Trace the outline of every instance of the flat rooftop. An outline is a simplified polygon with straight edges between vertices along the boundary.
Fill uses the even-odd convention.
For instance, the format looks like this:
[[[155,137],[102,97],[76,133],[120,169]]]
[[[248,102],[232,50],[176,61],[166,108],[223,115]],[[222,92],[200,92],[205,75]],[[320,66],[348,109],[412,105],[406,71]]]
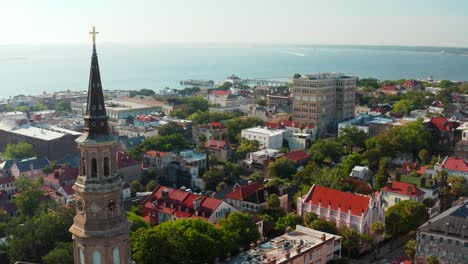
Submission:
[[[106,110],[119,111],[133,110],[140,109],[152,109],[156,107],[155,105],[150,105],[137,102],[130,101],[124,100],[112,100],[110,101],[106,101]]]
[[[243,131],[241,132],[262,134],[270,136],[282,135],[284,131],[282,130],[272,129],[265,127],[251,127],[253,128],[248,128],[241,130]]]
[[[281,263],[286,260],[285,253],[290,252],[290,259],[294,258],[299,253],[296,253],[296,248],[301,246],[301,252],[306,251],[330,240],[340,240],[341,236],[334,235],[297,225],[295,230],[275,238],[274,238],[258,247],[257,247],[239,255],[223,263],[236,264],[252,263],[255,264],[262,264],[269,263],[267,262],[276,257],[277,263]]]
[[[0,123],[0,130],[9,131],[9,132],[28,137],[37,138],[42,140],[49,141],[61,138],[68,134],[79,136],[81,133],[74,131],[53,126],[47,125],[36,126],[24,125],[17,127],[13,127],[3,123]]]

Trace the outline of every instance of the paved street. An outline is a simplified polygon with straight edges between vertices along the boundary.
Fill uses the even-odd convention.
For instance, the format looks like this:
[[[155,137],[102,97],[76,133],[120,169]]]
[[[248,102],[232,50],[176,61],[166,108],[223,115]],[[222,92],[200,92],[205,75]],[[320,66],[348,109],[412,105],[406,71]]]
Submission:
[[[398,260],[405,256],[404,248],[406,243],[411,237],[405,236],[406,237],[401,237],[397,239],[393,243],[389,242],[382,245],[380,249],[380,253],[372,252],[364,256],[359,259],[355,259],[350,262],[353,263],[362,264],[375,263],[382,264],[393,263]]]

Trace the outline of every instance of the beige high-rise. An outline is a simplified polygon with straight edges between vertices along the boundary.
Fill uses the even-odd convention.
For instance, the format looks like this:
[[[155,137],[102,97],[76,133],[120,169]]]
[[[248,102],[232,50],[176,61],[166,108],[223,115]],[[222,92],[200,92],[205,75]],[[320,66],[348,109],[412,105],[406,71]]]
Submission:
[[[292,77],[293,85],[292,91],[293,95],[293,106],[292,117],[293,121],[299,122],[302,124],[314,125],[318,128],[318,133],[322,135],[328,131],[336,130],[337,123],[354,117],[356,81],[356,78],[334,73],[323,73],[321,74],[305,75]]]
[[[130,248],[130,224],[122,205],[121,191],[122,181],[117,172],[115,155],[117,148],[116,137],[110,134],[108,124],[108,118],[105,107],[95,43],[93,43],[93,52],[91,65],[86,113],[84,117],[85,126],[83,134],[77,140],[80,162],[80,173],[73,188],[75,192],[77,213],[70,231],[73,237],[74,257],[74,264],[132,264]],[[93,40],[96,33],[93,29]]]

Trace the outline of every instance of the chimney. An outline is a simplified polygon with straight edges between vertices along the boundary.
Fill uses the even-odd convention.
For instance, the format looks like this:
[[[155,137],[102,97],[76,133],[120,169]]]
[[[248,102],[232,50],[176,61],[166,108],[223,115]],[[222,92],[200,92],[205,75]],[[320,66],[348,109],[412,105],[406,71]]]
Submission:
[[[193,201],[193,208],[195,212],[197,212],[200,206],[202,197],[200,196],[196,197]]]
[[[324,241],[326,240],[326,235],[324,232],[321,237],[321,240]]]
[[[169,190],[167,189],[163,189],[162,192],[162,198],[164,202],[167,202],[169,199]]]
[[[296,252],[298,255],[301,251],[301,247],[302,249],[301,245],[300,245],[296,247]]]
[[[392,182],[390,181],[388,181],[386,187],[387,185],[387,187],[390,191],[392,188]]]

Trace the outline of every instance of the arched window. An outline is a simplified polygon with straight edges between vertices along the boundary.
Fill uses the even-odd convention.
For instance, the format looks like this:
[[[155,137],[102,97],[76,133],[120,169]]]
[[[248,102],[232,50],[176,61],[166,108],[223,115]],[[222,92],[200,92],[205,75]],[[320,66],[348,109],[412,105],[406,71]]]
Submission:
[[[119,246],[116,246],[113,250],[113,263],[116,264],[120,264],[120,253]]]
[[[80,264],[84,264],[85,263],[84,260],[84,256],[83,249],[81,248],[79,248],[79,262]]]
[[[110,174],[110,164],[109,159],[110,158],[106,157],[104,159],[104,176],[109,176]]]
[[[100,252],[96,249],[95,249],[93,253],[93,264],[101,264],[102,262],[102,256]]]
[[[86,164],[85,159],[83,156],[81,159],[82,172],[82,176],[83,174],[85,177],[86,173]]]
[[[96,158],[92,158],[91,171],[91,175],[92,177],[96,177],[97,175],[97,162]]]

